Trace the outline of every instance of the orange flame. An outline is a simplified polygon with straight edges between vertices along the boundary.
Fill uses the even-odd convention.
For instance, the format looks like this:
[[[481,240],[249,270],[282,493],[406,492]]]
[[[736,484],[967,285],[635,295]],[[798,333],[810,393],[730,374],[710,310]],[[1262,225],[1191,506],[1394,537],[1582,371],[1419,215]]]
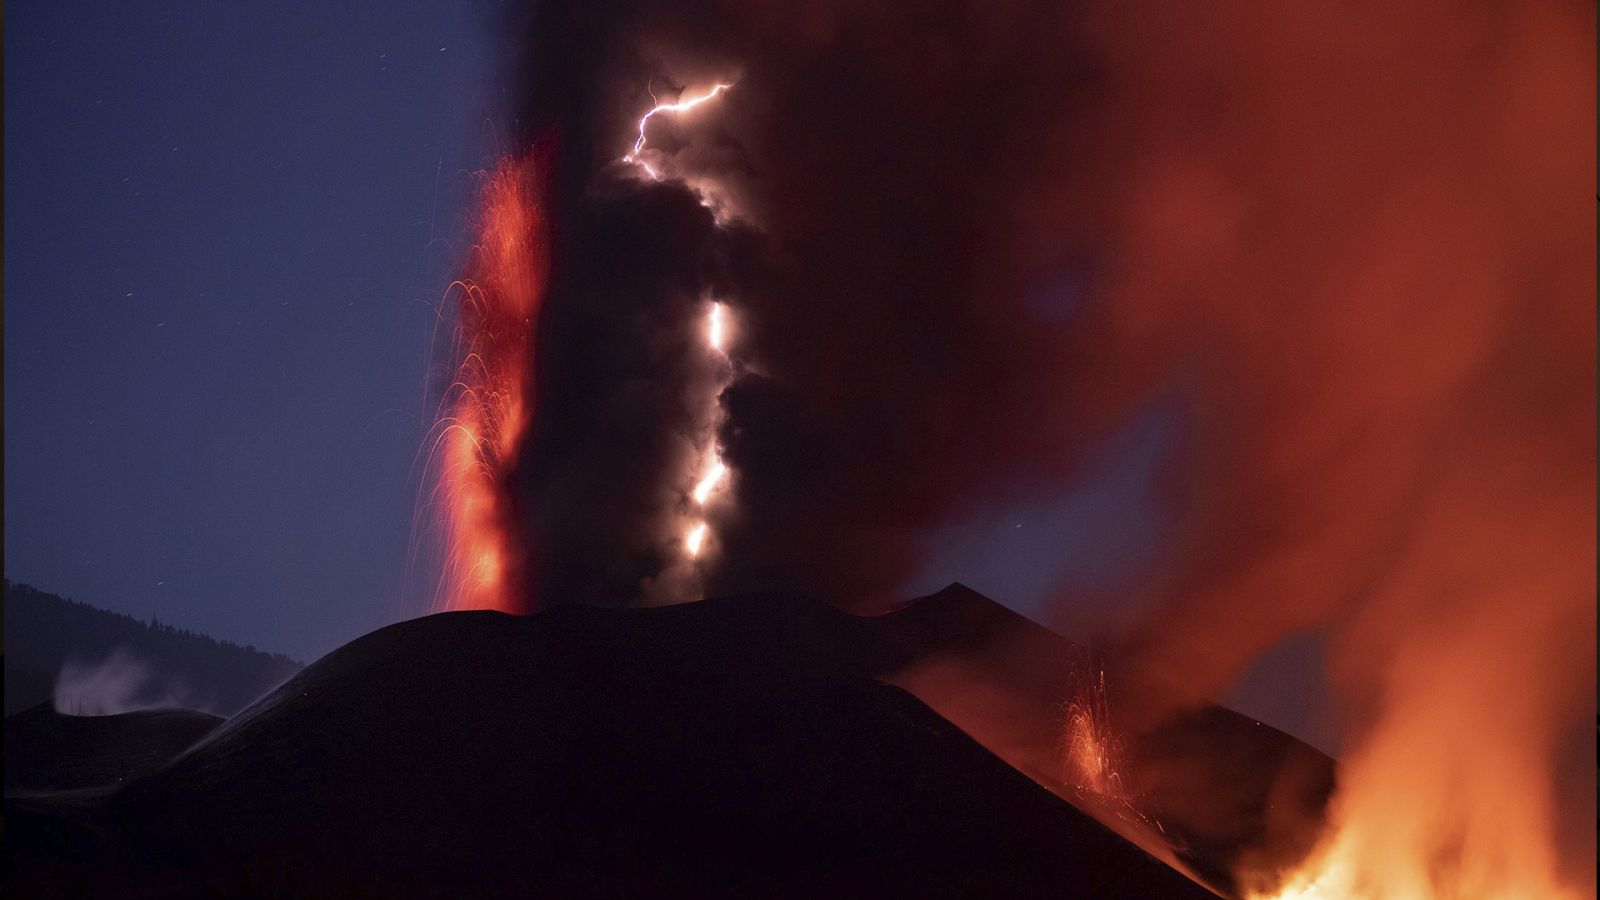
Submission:
[[[1557,788],[1549,772],[1555,748],[1541,732],[1542,698],[1518,694],[1554,693],[1529,673],[1518,672],[1496,659],[1483,634],[1458,626],[1439,628],[1428,648],[1399,663],[1386,699],[1390,707],[1365,743],[1341,760],[1341,786],[1330,811],[1331,830],[1318,850],[1274,888],[1249,894],[1255,900],[1575,900],[1584,895],[1561,870],[1554,827]],[[1502,626],[1494,639],[1537,652],[1539,645],[1514,626]],[[1422,694],[1417,685],[1435,685]]]
[[[479,239],[465,277],[450,285],[458,297],[458,343],[461,360],[446,400],[450,412],[440,420],[435,452],[443,452],[437,488],[444,502],[447,556],[441,580],[439,604],[448,609],[491,609],[514,611],[525,605],[524,575],[517,550],[519,535],[508,482],[522,438],[530,423],[533,322],[542,298],[547,268],[535,165],[531,159],[503,159],[483,188]]]

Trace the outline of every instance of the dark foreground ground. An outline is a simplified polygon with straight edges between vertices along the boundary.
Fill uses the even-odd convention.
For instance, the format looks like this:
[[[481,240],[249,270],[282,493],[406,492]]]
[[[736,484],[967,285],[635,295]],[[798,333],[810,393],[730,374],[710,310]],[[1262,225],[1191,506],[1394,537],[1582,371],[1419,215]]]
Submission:
[[[526,619],[491,613],[451,613],[390,626],[344,646],[219,727],[184,713],[74,721],[43,710],[7,721],[7,748],[67,746],[74,732],[94,731],[100,743],[59,757],[75,760],[71,775],[52,770],[46,751],[13,777],[7,760],[6,839],[8,895],[142,896],[286,895],[439,896],[861,896],[1155,898],[1210,897],[1208,891],[1009,765],[904,689],[879,679],[943,639],[927,618],[854,619],[814,602],[753,596],[656,610],[561,608]],[[151,750],[185,745],[206,734],[162,766]],[[960,599],[943,616],[989,614]]]

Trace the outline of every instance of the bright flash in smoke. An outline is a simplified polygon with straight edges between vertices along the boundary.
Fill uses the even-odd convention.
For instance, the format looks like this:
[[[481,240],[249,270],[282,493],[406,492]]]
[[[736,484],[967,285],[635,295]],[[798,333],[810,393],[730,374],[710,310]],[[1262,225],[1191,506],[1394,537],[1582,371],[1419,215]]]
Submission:
[[[704,506],[712,493],[727,475],[727,467],[714,449],[704,474],[696,484],[691,494],[694,503],[698,506]],[[719,302],[712,302],[707,317],[707,341],[712,350],[725,355],[724,345],[725,331],[725,306]]]
[[[718,418],[715,393],[710,398],[712,409],[711,419],[706,434],[702,439],[711,446],[704,469],[690,492],[690,497],[696,507],[704,508],[712,495],[727,478],[728,470],[715,446],[715,435]],[[706,336],[708,348],[718,355],[723,355],[722,344],[724,333],[724,305],[713,301],[707,314],[707,325]],[[698,559],[703,548],[710,526],[704,519],[693,524],[684,541],[685,551],[690,559]],[[716,389],[719,393],[723,383],[719,383]]]
[[[707,523],[701,522],[692,528],[685,539],[685,548],[690,557],[697,558],[701,551],[708,528]]]
[[[698,428],[695,442],[701,451],[699,457],[703,461],[697,473],[693,468],[680,475],[682,488],[697,509],[703,509],[720,486],[727,481],[729,472],[716,446],[716,435],[721,419],[719,396],[728,383],[727,330],[727,310],[723,303],[712,300],[705,313],[705,338],[710,364],[720,373],[706,399],[707,412],[704,425]],[[707,103],[733,87],[733,82],[718,82],[705,92],[668,103],[657,102],[639,118],[635,141],[620,161],[638,168],[654,180],[663,181],[663,174],[645,158],[650,120],[662,113],[681,114]],[[711,525],[698,513],[682,539],[684,551],[689,560],[698,560],[705,546]],[[709,208],[713,205],[704,192],[704,184],[689,186]]]
[[[704,506],[710,495],[726,474],[727,470],[726,465],[719,459],[715,459],[711,465],[708,471],[695,487],[691,495],[698,506]]]
[[[703,508],[728,475],[728,469],[715,445],[720,413],[717,397],[727,382],[725,375],[717,381],[713,392],[708,398],[710,408],[708,424],[699,442],[709,447],[704,468],[689,493],[695,506]],[[725,363],[727,358],[724,349],[726,311],[723,303],[712,301],[706,314],[706,340],[708,349]],[[694,524],[685,541],[685,549],[690,559],[698,559],[709,527],[708,523],[702,520]]]
[[[704,94],[672,103],[658,103],[642,116],[638,124],[638,133],[632,148],[623,158],[624,162],[638,166],[654,180],[661,180],[661,174],[647,162],[639,158],[647,141],[647,127],[651,118],[661,113],[681,113],[692,109],[713,99],[732,87],[732,83],[719,83]]]
[[[714,302],[711,306],[708,316],[707,331],[708,341],[713,350],[720,352],[725,352],[724,344],[725,336],[724,308],[722,304]]]

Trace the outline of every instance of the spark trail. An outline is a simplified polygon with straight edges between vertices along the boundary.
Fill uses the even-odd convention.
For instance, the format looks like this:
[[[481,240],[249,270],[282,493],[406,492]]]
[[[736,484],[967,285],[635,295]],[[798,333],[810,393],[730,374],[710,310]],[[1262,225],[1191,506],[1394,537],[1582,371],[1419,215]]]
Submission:
[[[1110,699],[1104,666],[1090,658],[1073,661],[1074,674],[1070,696],[1063,706],[1065,732],[1062,759],[1065,780],[1081,798],[1095,802],[1128,823],[1165,833],[1165,829],[1158,820],[1144,811],[1126,782],[1124,774],[1129,765],[1129,749],[1120,733],[1114,726]]]
[[[442,405],[448,410],[437,420],[429,465],[438,465],[433,497],[442,504],[446,558],[434,604],[443,608],[521,611],[529,605],[522,562],[525,551],[508,481],[531,419],[532,326],[543,295],[546,272],[542,214],[534,159],[504,159],[484,185],[478,243],[473,248],[467,276],[450,285],[457,300],[457,341],[459,365]]]

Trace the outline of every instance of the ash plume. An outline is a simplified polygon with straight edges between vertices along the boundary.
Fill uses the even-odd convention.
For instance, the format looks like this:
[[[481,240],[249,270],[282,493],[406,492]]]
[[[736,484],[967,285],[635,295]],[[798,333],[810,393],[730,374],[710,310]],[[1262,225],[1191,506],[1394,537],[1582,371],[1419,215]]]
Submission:
[[[1115,673],[1136,723],[1223,693],[1256,656],[1288,636],[1320,628],[1330,634],[1329,676],[1353,751],[1336,817],[1347,826],[1411,754],[1442,753],[1403,824],[1418,858],[1483,846],[1490,871],[1459,874],[1491,885],[1516,863],[1586,872],[1594,845],[1549,849],[1558,791],[1591,798],[1595,664],[1594,6],[1571,3],[1426,2],[1345,6],[989,3],[881,4],[614,3],[546,4],[526,21],[527,138],[552,136],[550,293],[538,329],[538,411],[513,480],[534,520],[538,596],[637,600],[670,566],[676,536],[662,531],[663,511],[682,502],[662,475],[682,463],[707,376],[694,348],[698,303],[724,297],[738,324],[738,369],[719,399],[721,448],[738,498],[716,513],[717,552],[703,572],[707,591],[785,585],[865,608],[885,604],[917,564],[929,531],[1005,492],[1069,484],[1106,436],[1160,404],[1182,410],[1160,479],[1167,520],[1155,567],[1122,586],[1140,612],[1118,631]],[[655,126],[675,179],[629,179],[617,164],[653,94],[735,79],[713,114]],[[1474,796],[1487,777],[1515,778],[1513,798]]]
[[[996,219],[1027,185],[988,154],[996,146],[1021,167],[1041,164],[1030,130],[1048,126],[1092,78],[1085,60],[1033,39],[1027,57],[972,74],[1034,25],[1032,10],[997,21],[984,11],[953,7],[930,24],[911,14],[814,9],[800,29],[784,15],[761,9],[600,5],[549,8],[533,21],[527,132],[558,136],[551,191],[552,259],[546,308],[538,329],[538,409],[520,472],[540,540],[538,595],[632,598],[669,565],[677,535],[660,531],[663,510],[680,501],[663,477],[688,451],[683,441],[705,373],[694,338],[703,297],[724,298],[736,323],[737,371],[720,397],[720,443],[738,497],[715,517],[716,557],[706,568],[707,588],[722,591],[782,584],[864,607],[887,603],[917,562],[925,531],[973,503],[995,483],[1063,469],[1075,452],[1051,386],[1069,355],[1066,327],[1025,311],[1031,273],[1012,265],[1012,226]],[[617,162],[652,95],[726,79],[739,84],[691,122],[654,124],[680,178],[660,183],[630,178]],[[944,47],[969,25],[987,33],[992,47]],[[721,209],[708,209],[692,188],[714,183]],[[1023,76],[1051,80],[1059,94],[1026,90]]]

